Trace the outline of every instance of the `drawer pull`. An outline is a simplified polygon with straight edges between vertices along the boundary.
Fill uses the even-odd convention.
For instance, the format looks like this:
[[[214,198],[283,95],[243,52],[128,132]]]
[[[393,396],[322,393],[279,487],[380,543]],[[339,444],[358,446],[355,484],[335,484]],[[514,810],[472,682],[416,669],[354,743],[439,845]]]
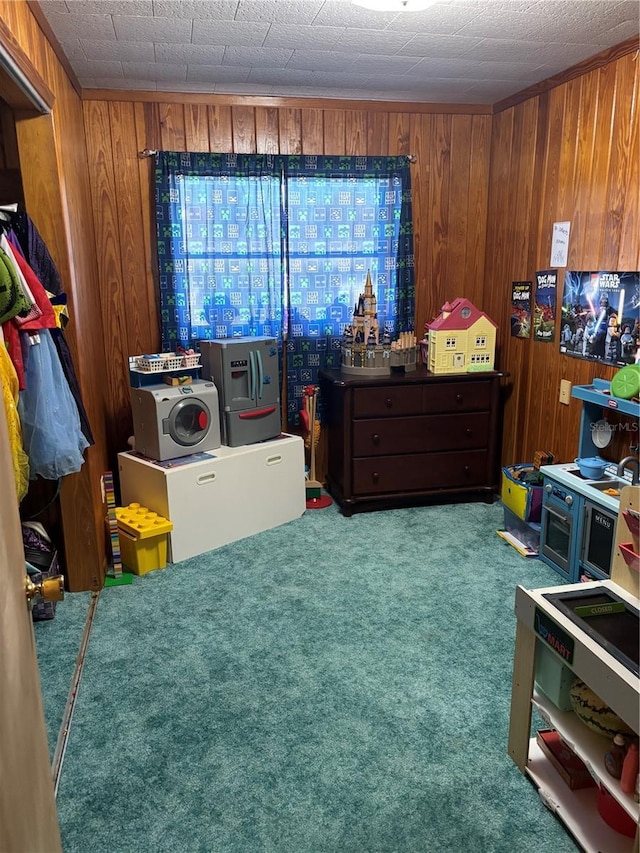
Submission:
[[[456,397],[456,401],[459,403],[463,402],[463,395],[461,394],[457,394]]]
[[[278,464],[282,461],[282,456],[283,455],[279,454],[277,455],[268,457],[266,460],[266,465],[269,466],[273,465]]]
[[[376,472],[375,471],[372,475],[372,479],[373,483],[378,483],[380,478],[379,474]]]
[[[469,465],[465,465],[463,469],[464,473],[466,474],[470,473],[470,467]]]
[[[374,445],[379,445],[380,443],[380,438],[379,434],[373,434],[372,437],[372,441]]]
[[[198,476],[196,481],[198,485],[204,485],[208,483],[213,482],[216,478],[216,472],[211,472],[209,473]]]
[[[471,437],[472,435],[472,430],[471,428],[467,428],[466,431],[465,430],[467,436]]]
[[[391,407],[392,409],[392,399],[388,397],[387,396],[385,403],[386,407],[390,409]]]

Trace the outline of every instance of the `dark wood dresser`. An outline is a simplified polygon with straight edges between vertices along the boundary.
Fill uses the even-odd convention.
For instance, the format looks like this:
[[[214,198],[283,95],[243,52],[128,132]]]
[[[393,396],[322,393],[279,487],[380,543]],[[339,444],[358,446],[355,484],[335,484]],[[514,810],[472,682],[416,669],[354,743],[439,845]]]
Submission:
[[[437,375],[430,374],[422,364],[416,371],[379,377],[353,376],[333,369],[320,372],[320,390],[325,428],[328,432],[327,488],[347,517],[358,509],[388,508],[439,497],[483,496],[490,503],[499,483],[500,402],[500,379],[507,374],[496,372]]]

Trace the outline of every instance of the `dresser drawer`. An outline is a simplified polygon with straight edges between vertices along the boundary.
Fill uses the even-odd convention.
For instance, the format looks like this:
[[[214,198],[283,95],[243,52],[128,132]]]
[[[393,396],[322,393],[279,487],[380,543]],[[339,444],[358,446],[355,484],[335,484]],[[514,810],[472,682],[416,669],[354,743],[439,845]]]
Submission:
[[[402,456],[385,456],[353,459],[353,492],[356,496],[406,492],[437,488],[456,489],[471,488],[485,484],[487,476],[487,454],[485,449],[460,452],[448,452],[433,454],[409,454]]]
[[[408,387],[385,386],[372,388],[358,388],[353,391],[353,418],[400,416],[422,413],[423,390],[421,386]]]
[[[492,383],[488,381],[484,382],[478,381],[474,382],[457,382],[426,385],[423,390],[423,412],[427,413],[490,410],[491,405],[491,395]]]
[[[353,456],[357,457],[429,452],[434,451],[463,450],[487,447],[489,442],[489,412],[484,412],[448,415],[429,415],[381,419],[377,418],[355,421],[353,425]]]

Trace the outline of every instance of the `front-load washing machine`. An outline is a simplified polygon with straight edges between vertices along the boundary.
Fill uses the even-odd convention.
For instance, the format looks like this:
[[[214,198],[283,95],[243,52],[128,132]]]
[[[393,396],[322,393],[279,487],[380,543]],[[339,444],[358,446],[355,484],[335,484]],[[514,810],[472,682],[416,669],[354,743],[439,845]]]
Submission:
[[[157,385],[131,388],[131,400],[136,451],[151,459],[159,461],[185,456],[197,452],[216,449],[221,446],[218,395],[216,385],[212,381],[194,380],[192,384],[179,386]]]

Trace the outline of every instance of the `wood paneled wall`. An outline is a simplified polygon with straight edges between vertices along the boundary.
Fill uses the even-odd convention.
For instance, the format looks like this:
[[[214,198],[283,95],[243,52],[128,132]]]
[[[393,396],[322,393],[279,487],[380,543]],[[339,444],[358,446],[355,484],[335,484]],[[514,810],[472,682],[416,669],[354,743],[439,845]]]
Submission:
[[[631,271],[640,269],[640,218],[639,65],[637,51],[494,116],[487,229],[486,298],[484,307],[499,324],[500,367],[511,372],[510,394],[505,406],[503,464],[531,460],[536,448],[554,451],[559,462],[576,457],[581,403],[573,398],[569,406],[558,403],[561,378],[579,385],[589,384],[594,377],[612,378],[615,368],[559,354],[559,323],[553,344],[509,337],[509,299],[511,280],[535,280],[535,272],[550,267],[552,226],[555,221],[571,221],[568,269],[588,271]],[[638,433],[620,430],[603,455],[613,460],[629,453],[629,443],[638,444]],[[558,297],[561,301],[564,269],[559,270]]]
[[[137,156],[144,149],[188,151],[370,155],[383,154],[410,154],[416,157],[413,170],[416,270],[416,328],[421,332],[445,300],[463,293],[481,306],[485,300],[484,252],[490,154],[491,116],[484,114],[449,114],[390,111],[382,105],[370,105],[357,110],[334,101],[318,107],[250,105],[216,97],[216,103],[167,102],[137,101],[134,92],[119,101],[113,92],[109,99],[85,99],[84,110],[99,260],[101,301],[108,356],[107,377],[110,453],[125,449],[131,430],[127,366],[128,356],[157,350],[160,344],[153,225],[153,159]]]
[[[550,449],[563,461],[575,456],[580,405],[574,400],[568,408],[557,403],[560,378],[587,385],[595,375],[611,378],[613,369],[559,355],[558,342],[544,344],[509,337],[510,289],[512,280],[533,279],[536,270],[549,268],[552,222],[571,220],[570,269],[636,270],[640,267],[639,224],[638,58],[636,50],[492,116],[486,108],[384,104],[146,93],[86,92],[82,104],[24,0],[0,0],[0,17],[56,98],[51,129],[53,146],[41,179],[31,167],[45,156],[36,149],[20,151],[28,208],[60,267],[71,295],[73,318],[70,337],[97,442],[82,473],[65,481],[68,523],[73,528],[71,509],[78,509],[77,529],[72,529],[74,556],[91,564],[79,570],[94,589],[100,571],[94,562],[102,526],[98,474],[113,467],[132,430],[129,407],[127,357],[159,348],[159,326],[155,276],[152,159],[138,157],[144,148],[189,151],[372,155],[377,154],[414,154],[413,177],[416,269],[416,329],[419,334],[445,301],[464,294],[499,323],[498,367],[510,372],[504,418],[504,463],[530,459],[536,448]],[[24,144],[38,146],[35,126],[25,128]],[[51,179],[58,189],[51,212],[46,206]],[[609,453],[621,456],[623,436]]]
[[[110,453],[125,448],[130,429],[126,356],[159,347],[152,203],[152,160],[137,157],[143,149],[321,154],[412,154],[416,268],[416,328],[419,333],[446,300],[464,294],[499,323],[498,366],[511,374],[505,385],[504,463],[529,459],[537,448],[551,449],[562,461],[575,456],[580,406],[575,400],[568,407],[558,404],[560,378],[586,385],[596,374],[610,379],[614,369],[561,356],[557,337],[551,345],[509,338],[510,281],[533,279],[536,270],[549,268],[552,222],[571,220],[570,269],[638,269],[638,61],[633,52],[496,115],[405,111],[379,104],[317,103],[307,108],[298,101],[271,106],[245,99],[175,96],[158,102],[150,95],[99,93],[85,101],[85,123],[93,186],[104,324],[108,350],[108,397]],[[561,301],[563,273],[560,269],[558,297]],[[616,444],[608,451],[615,457],[620,449]]]
[[[63,478],[60,499],[64,540],[64,568],[70,590],[102,588],[105,570],[105,529],[100,476],[107,470],[104,385],[105,377],[105,351],[97,283],[97,264],[81,101],[49,43],[38,26],[26,2],[0,0],[0,21],[24,56],[21,65],[46,85],[54,97],[52,114],[33,117],[22,112],[20,103],[14,106],[17,146],[26,208],[55,260],[68,296],[71,320],[66,333],[96,444],[87,450],[81,472]]]

